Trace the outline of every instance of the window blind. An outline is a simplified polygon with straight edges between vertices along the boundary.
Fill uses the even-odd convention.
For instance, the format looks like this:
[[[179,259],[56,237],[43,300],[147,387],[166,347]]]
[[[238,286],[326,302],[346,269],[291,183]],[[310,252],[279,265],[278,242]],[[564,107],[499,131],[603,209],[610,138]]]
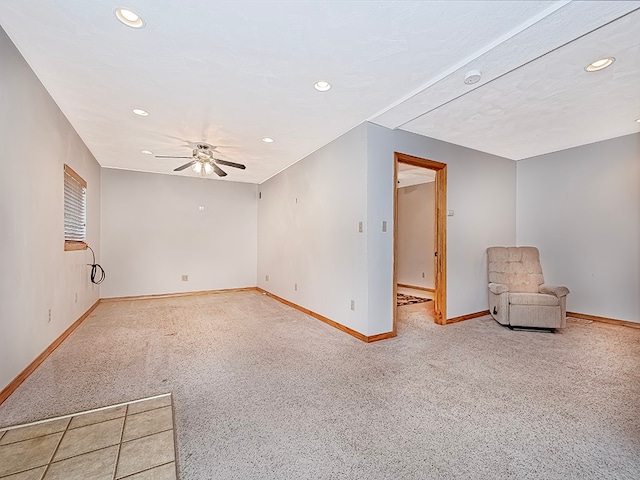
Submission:
[[[65,242],[84,242],[86,239],[86,182],[69,167],[65,164],[64,175],[64,228]]]

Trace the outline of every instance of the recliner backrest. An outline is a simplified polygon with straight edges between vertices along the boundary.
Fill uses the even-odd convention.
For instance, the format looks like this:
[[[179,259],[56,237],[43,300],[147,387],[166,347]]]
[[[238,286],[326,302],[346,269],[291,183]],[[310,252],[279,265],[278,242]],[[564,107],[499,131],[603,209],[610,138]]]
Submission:
[[[539,250],[535,247],[491,247],[487,249],[488,259],[488,279],[490,283],[496,283],[508,285],[510,292],[535,293],[539,293],[539,285],[544,283],[543,275],[539,257]]]

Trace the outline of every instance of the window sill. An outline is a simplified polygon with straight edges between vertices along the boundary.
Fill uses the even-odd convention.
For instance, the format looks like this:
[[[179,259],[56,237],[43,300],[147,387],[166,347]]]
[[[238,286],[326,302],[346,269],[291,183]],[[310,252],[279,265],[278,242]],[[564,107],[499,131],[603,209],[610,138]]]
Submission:
[[[65,241],[64,250],[67,251],[82,250],[86,250],[88,245],[84,242],[70,241]]]

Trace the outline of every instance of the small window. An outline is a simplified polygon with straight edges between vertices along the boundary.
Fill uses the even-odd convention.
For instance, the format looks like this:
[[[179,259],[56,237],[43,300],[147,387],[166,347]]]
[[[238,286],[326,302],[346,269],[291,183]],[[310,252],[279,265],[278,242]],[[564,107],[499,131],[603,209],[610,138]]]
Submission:
[[[67,165],[64,165],[64,222],[65,250],[79,250],[87,248],[86,239],[86,191],[87,185],[86,181]]]

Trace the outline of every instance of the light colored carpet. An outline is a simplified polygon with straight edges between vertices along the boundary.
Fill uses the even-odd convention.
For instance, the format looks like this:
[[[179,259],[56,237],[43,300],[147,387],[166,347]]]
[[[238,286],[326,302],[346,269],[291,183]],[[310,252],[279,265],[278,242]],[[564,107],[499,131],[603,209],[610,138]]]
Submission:
[[[399,337],[368,345],[258,293],[248,292],[180,298],[102,304],[0,408],[0,427],[168,392],[173,393],[178,444],[178,466],[181,479],[411,479],[446,478],[640,479],[640,330],[601,324],[570,321],[563,334],[512,332],[486,317],[443,327],[423,321],[424,303],[400,308]]]

